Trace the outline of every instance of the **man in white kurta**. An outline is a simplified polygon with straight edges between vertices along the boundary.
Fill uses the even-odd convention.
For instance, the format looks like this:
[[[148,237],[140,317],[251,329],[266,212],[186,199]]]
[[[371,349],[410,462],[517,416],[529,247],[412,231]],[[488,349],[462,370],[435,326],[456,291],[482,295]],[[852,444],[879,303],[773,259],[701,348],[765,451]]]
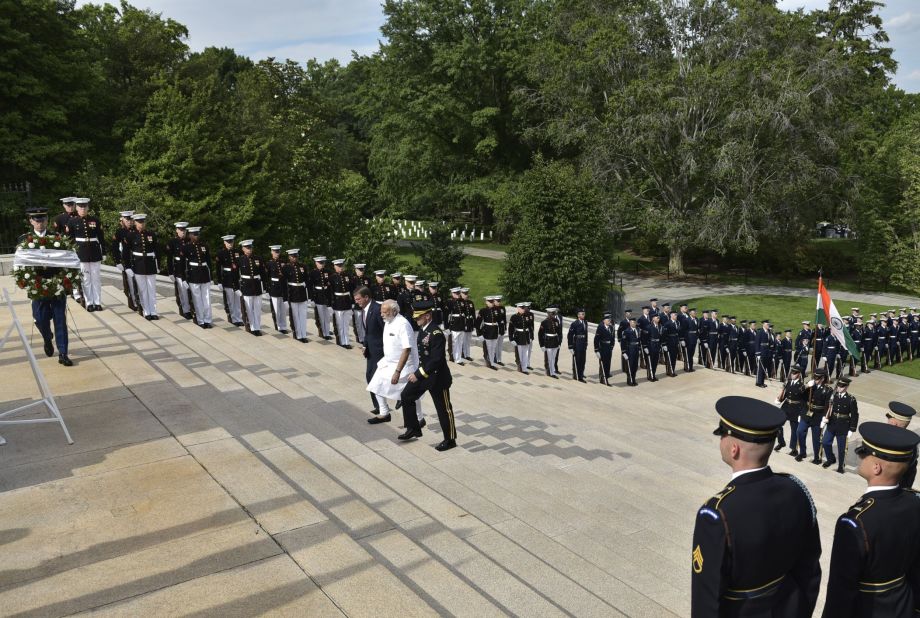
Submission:
[[[407,319],[399,314],[398,304],[392,300],[387,300],[381,306],[381,313],[384,320],[383,341],[383,358],[377,363],[377,368],[366,389],[375,395],[379,406],[378,417],[390,418],[390,410],[387,399],[400,400],[402,391],[408,381],[408,376],[416,371],[418,364],[417,340],[415,332]],[[421,411],[419,411],[419,420],[423,418]]]

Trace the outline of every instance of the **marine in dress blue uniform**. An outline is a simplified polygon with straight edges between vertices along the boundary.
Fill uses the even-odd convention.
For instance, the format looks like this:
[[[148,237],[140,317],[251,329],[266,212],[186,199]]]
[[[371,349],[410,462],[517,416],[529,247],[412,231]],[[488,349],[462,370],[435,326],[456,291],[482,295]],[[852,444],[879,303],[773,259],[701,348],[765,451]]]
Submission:
[[[769,320],[761,320],[761,328],[757,330],[753,337],[756,372],[756,385],[762,388],[766,388],[765,382],[768,372],[768,370],[772,363],[772,354],[771,345],[773,341],[773,335],[769,328]]]
[[[599,374],[598,378],[600,383],[610,386],[611,370],[611,363],[612,355],[615,343],[615,330],[611,320],[611,314],[604,312],[602,321],[596,328],[593,342],[595,355],[600,360]]]
[[[658,381],[657,376],[657,370],[661,353],[661,349],[662,329],[660,323],[660,314],[655,314],[652,319],[652,322],[643,334],[643,351],[648,360],[648,377],[649,381],[654,382]]]
[[[774,406],[755,399],[733,396],[720,399],[715,406],[720,418],[715,434],[719,436],[722,458],[733,470],[732,480],[697,511],[691,551],[691,617],[710,618],[721,616],[805,617],[812,615],[818,596],[821,574],[819,560],[821,552],[818,522],[813,500],[802,482],[790,475],[774,473],[768,465],[774,440],[786,417]]]
[[[899,483],[917,446],[920,436],[906,429],[883,423],[867,422],[858,427],[864,442],[855,451],[859,457],[858,474],[867,481],[868,488],[861,498],[837,520],[831,556],[825,607],[822,615],[826,618],[876,617],[905,618],[920,616],[920,495],[910,490],[902,489]]]
[[[844,473],[844,464],[847,440],[857,428],[859,416],[856,398],[846,390],[851,382],[848,377],[842,377],[837,380],[837,388],[830,399],[827,415],[822,423],[824,430],[822,442],[826,458],[823,467],[827,468],[838,462],[837,473]],[[835,438],[837,443],[837,457],[835,457],[832,448],[832,444]]]
[[[580,307],[577,311],[577,319],[573,321],[569,328],[567,335],[568,348],[573,357],[573,378],[581,382],[586,382],[584,374],[588,341],[588,326],[585,320],[585,310]]]
[[[630,319],[630,326],[624,334],[623,338],[622,355],[626,363],[627,385],[632,386],[637,386],[636,376],[639,366],[639,361],[640,351],[642,343],[641,338],[641,332],[637,327],[635,319]]]

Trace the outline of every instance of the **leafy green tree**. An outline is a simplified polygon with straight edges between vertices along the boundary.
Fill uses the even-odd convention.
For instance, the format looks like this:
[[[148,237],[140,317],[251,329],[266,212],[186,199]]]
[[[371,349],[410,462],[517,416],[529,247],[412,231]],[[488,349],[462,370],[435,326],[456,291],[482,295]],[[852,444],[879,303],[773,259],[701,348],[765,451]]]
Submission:
[[[511,198],[517,202],[510,206],[519,214],[500,282],[508,299],[517,301],[526,299],[543,308],[554,302],[569,316],[577,306],[584,306],[595,315],[604,306],[612,253],[612,242],[590,177],[577,171],[572,165],[564,162],[546,162],[538,158],[532,169],[524,174]]]
[[[462,248],[456,245],[451,238],[451,230],[449,226],[437,224],[431,227],[429,236],[425,241],[418,243],[413,243],[422,266],[427,272],[427,276],[432,277],[439,281],[440,289],[448,289],[459,284],[463,271],[461,266],[464,255]]]

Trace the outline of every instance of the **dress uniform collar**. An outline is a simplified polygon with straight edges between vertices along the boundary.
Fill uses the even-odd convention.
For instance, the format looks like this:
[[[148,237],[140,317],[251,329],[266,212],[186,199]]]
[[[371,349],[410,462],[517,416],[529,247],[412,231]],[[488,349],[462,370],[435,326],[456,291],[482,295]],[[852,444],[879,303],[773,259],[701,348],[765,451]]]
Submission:
[[[736,477],[731,480],[730,484],[735,485],[741,485],[759,482],[768,478],[773,475],[772,469],[768,466],[748,472],[746,472]]]

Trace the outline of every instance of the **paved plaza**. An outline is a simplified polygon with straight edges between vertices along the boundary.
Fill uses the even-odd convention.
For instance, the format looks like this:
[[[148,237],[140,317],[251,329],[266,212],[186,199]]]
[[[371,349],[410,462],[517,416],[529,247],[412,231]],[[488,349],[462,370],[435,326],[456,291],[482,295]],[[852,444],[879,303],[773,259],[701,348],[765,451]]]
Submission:
[[[731,476],[719,459],[713,403],[724,394],[744,394],[772,401],[780,388],[756,389],[752,380],[704,369],[629,388],[617,362],[612,387],[600,386],[589,356],[588,384],[514,372],[511,353],[503,370],[490,372],[481,361],[452,369],[459,448],[441,454],[432,448],[442,439],[430,399],[423,399],[429,423],[421,440],[398,444],[399,422],[370,426],[362,353],[317,340],[312,320],[306,346],[269,329],[258,339],[220,320],[208,331],[178,317],[169,288],[160,288],[161,321],[149,322],[128,310],[119,289],[105,285],[102,313],[88,313],[71,303],[71,369],[43,356],[37,330],[33,346],[76,443],[69,447],[57,425],[0,427],[9,444],[0,447],[0,609],[3,615],[59,616],[87,612],[105,615],[483,616],[688,616],[691,538],[696,509]],[[861,495],[864,482],[852,472],[852,457],[844,476],[789,457],[785,451],[773,456],[773,469],[797,474],[811,489],[819,513],[826,575],[835,518]],[[862,420],[883,420],[888,400],[917,401],[916,381],[879,371],[856,378],[851,391],[858,399]],[[38,395],[23,349],[13,340],[0,352],[2,412]],[[17,290],[15,308],[26,329],[31,328],[29,301]],[[570,358],[565,350],[559,364],[568,377]],[[9,316],[0,311],[0,333],[9,326]],[[10,277],[0,277],[0,287],[12,288]]]

